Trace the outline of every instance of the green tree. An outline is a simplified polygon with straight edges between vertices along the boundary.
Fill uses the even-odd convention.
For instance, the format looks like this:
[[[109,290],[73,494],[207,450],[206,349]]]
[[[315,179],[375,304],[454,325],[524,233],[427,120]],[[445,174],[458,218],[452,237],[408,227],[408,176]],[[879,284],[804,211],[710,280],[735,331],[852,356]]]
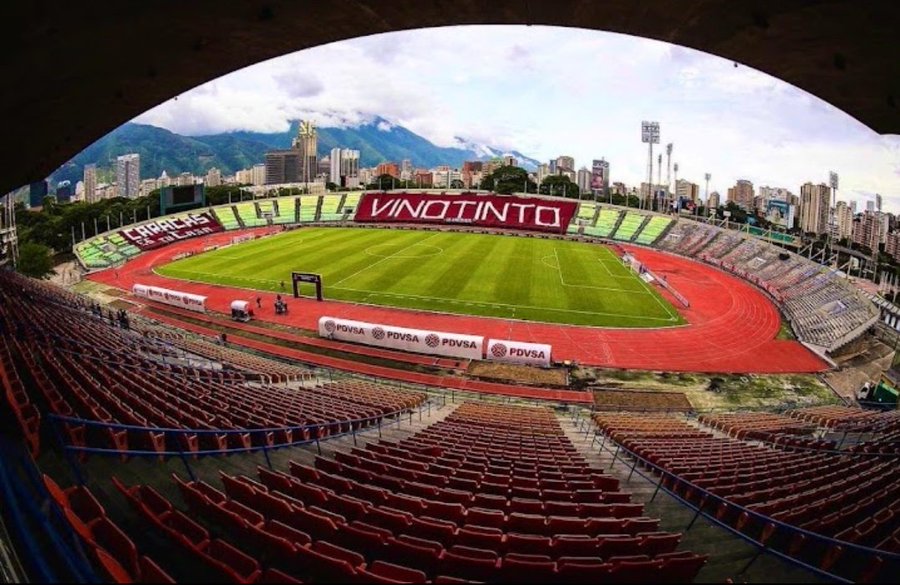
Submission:
[[[24,242],[19,247],[19,256],[17,264],[17,269],[20,273],[33,278],[44,279],[55,273],[49,247],[35,242]]]
[[[458,179],[453,179],[450,184],[450,188],[453,189],[462,189],[464,188],[464,184],[462,180]]]
[[[396,178],[389,174],[381,174],[373,182],[367,185],[367,189],[375,189],[385,191],[390,190],[396,186],[398,186],[399,181]]]
[[[522,168],[514,166],[501,166],[486,176],[482,178],[480,188],[502,194],[509,194],[518,192],[522,192],[524,187],[527,193],[537,193],[537,184],[529,178],[526,170]]]
[[[539,191],[541,194],[572,198],[579,198],[580,191],[576,183],[573,183],[569,177],[564,175],[549,175],[542,180]]]

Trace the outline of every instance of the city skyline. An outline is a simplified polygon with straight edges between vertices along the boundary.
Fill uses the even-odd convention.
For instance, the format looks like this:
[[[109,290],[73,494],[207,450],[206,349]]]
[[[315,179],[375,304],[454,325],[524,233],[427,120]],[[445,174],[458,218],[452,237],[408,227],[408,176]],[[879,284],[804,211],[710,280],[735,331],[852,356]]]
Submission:
[[[646,174],[646,153],[639,136],[641,119],[659,121],[663,143],[674,142],[672,161],[680,163],[680,177],[700,182],[705,173],[711,173],[710,191],[724,192],[739,179],[797,191],[804,182],[827,182],[831,169],[841,174],[840,199],[867,201],[882,193],[888,210],[900,212],[900,137],[878,135],[840,110],[797,88],[746,66],[684,47],[612,33],[538,26],[466,26],[390,33],[338,42],[279,57],[223,76],[160,105],[134,119],[190,135],[237,130],[282,131],[292,119],[311,119],[321,126],[354,126],[381,116],[442,146],[458,145],[457,137],[509,150],[515,149],[543,161],[568,152],[580,166],[602,156],[612,163],[613,180],[638,185]],[[592,58],[591,68],[577,65]]]

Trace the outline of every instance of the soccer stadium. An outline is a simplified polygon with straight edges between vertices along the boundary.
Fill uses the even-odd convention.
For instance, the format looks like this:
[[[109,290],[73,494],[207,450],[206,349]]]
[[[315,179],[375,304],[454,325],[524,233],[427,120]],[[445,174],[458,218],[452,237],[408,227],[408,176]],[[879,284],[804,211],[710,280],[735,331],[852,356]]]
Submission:
[[[900,569],[900,412],[892,366],[900,310],[811,254],[788,235],[683,213],[523,192],[505,194],[483,189],[371,189],[299,194],[273,192],[212,205],[198,185],[186,199],[165,201],[174,191],[161,189],[159,214],[95,231],[72,245],[73,282],[63,286],[0,266],[0,379],[4,397],[0,468],[0,578],[3,582],[472,583],[895,582]],[[15,246],[14,222],[0,224],[3,248]]]

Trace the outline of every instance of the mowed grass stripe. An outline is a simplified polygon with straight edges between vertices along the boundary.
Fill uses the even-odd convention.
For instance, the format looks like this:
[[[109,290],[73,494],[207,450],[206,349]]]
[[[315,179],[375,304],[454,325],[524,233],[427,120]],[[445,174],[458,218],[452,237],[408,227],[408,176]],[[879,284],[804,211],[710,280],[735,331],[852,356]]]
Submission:
[[[279,293],[281,280],[289,285],[291,271],[315,272],[323,275],[325,298],[431,311],[490,316],[580,325],[623,327],[656,327],[678,325],[685,321],[652,287],[645,286],[608,248],[577,242],[463,233],[347,228],[312,228],[296,230],[183,259],[157,269],[159,273],[171,277]]]

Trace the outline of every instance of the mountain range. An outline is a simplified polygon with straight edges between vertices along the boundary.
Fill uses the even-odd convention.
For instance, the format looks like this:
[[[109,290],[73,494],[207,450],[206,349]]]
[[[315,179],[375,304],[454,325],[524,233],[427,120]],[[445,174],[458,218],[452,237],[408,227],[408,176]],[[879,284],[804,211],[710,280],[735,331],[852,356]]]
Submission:
[[[133,152],[141,156],[141,178],[156,178],[165,170],[171,176],[184,172],[203,176],[211,167],[217,167],[225,176],[263,162],[266,150],[289,148],[298,126],[295,120],[286,132],[268,133],[240,131],[203,136],[184,136],[159,127],[128,122],[95,142],[53,173],[50,178],[51,187],[60,181],[69,180],[74,184],[83,178],[83,169],[86,164],[96,164],[102,181],[105,174],[102,169],[114,169],[116,156]],[[324,157],[335,147],[360,150],[360,167],[371,167],[383,162],[410,159],[415,167],[429,168],[443,164],[458,168],[467,160],[488,160],[510,154],[518,158],[520,166],[530,170],[537,169],[538,161],[514,151],[506,151],[482,144],[457,138],[459,147],[440,147],[414,132],[378,117],[370,122],[353,128],[318,127],[318,157]]]

